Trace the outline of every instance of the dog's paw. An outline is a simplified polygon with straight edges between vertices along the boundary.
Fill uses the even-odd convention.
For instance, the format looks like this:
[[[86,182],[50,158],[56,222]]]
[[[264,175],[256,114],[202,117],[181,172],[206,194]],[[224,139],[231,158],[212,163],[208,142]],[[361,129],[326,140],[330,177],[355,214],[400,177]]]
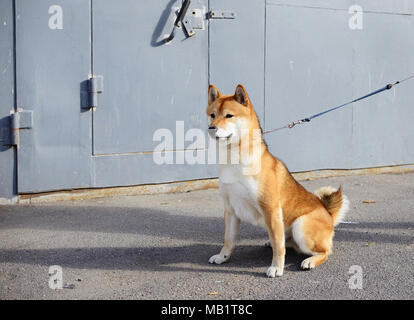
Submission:
[[[301,266],[302,269],[305,270],[309,270],[315,268],[314,261],[313,257],[309,257],[311,258],[308,258],[302,261]]]
[[[275,266],[270,266],[272,267],[269,267],[266,273],[267,277],[274,278],[275,276],[279,277],[283,275],[283,269],[281,269]]]
[[[214,255],[209,259],[209,263],[214,264],[221,264],[229,260],[229,256],[223,256],[220,254],[216,254],[218,255]]]

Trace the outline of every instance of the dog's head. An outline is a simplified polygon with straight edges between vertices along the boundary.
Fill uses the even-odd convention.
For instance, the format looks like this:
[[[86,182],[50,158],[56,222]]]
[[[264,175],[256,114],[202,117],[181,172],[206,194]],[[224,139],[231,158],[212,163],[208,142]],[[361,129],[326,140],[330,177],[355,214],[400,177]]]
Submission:
[[[248,95],[243,85],[239,84],[236,88],[234,95],[222,95],[216,87],[211,84],[208,90],[208,106],[206,112],[209,119],[209,132],[212,137],[229,144],[238,143],[243,139],[245,135],[250,133],[252,129],[258,126],[257,118]]]

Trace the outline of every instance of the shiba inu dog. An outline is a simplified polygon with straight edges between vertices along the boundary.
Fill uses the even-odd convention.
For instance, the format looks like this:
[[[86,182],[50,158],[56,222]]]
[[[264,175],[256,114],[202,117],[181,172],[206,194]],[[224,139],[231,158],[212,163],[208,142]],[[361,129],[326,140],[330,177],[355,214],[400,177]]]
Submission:
[[[334,228],[341,220],[349,208],[349,201],[339,188],[323,187],[313,193],[309,192],[293,178],[284,163],[270,153],[262,137],[262,132],[259,121],[245,88],[240,84],[233,95],[222,95],[214,85],[210,85],[208,91],[208,101],[207,114],[210,122],[209,131],[219,142],[227,152],[237,156],[239,161],[219,165],[219,191],[224,201],[224,216],[225,226],[224,245],[219,254],[214,255],[209,259],[210,263],[220,264],[228,261],[235,247],[241,220],[262,226],[267,230],[273,253],[272,262],[266,273],[268,277],[282,276],[284,268],[285,254],[285,247],[293,247],[298,251],[311,256],[301,263],[301,269],[312,269],[325,262],[332,251]]]

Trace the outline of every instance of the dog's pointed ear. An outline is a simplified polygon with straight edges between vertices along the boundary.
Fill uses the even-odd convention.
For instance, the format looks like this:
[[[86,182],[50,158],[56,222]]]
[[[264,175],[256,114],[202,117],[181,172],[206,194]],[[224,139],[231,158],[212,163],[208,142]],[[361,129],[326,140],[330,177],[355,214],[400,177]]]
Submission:
[[[236,88],[234,96],[235,100],[239,103],[245,106],[249,106],[250,102],[248,95],[243,85],[239,84]]]
[[[210,84],[208,90],[208,103],[209,105],[218,99],[221,95],[217,87],[212,84]]]

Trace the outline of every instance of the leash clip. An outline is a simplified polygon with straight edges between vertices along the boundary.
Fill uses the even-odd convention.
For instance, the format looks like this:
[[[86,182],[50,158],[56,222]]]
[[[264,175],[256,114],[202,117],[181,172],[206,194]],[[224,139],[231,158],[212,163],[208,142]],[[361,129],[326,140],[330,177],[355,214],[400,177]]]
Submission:
[[[287,126],[289,127],[287,128],[291,128],[290,129],[294,127],[295,125],[299,123],[300,122],[293,122]]]
[[[305,122],[309,122],[310,120],[309,118],[305,118],[305,119],[300,120],[292,122],[292,123],[288,125],[288,128],[293,128],[295,125],[304,123]]]

